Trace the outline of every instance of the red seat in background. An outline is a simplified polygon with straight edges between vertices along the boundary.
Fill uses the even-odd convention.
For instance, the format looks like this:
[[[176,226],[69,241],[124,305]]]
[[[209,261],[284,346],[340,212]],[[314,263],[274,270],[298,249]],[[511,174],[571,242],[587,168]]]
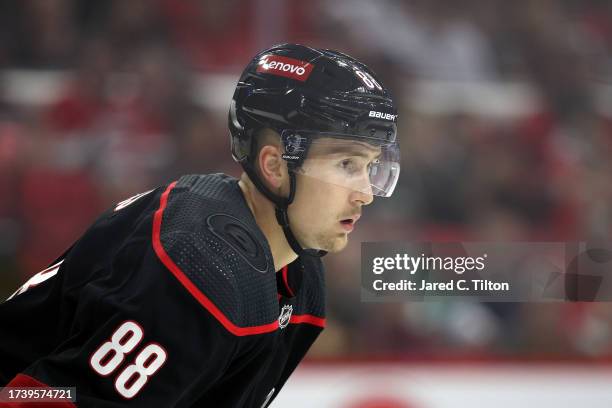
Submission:
[[[59,256],[75,241],[94,220],[99,213],[102,207],[97,189],[90,175],[81,169],[62,170],[50,168],[31,168],[24,173],[20,189],[19,199],[24,223],[24,235],[19,253],[19,262],[22,270],[28,277],[42,269]]]

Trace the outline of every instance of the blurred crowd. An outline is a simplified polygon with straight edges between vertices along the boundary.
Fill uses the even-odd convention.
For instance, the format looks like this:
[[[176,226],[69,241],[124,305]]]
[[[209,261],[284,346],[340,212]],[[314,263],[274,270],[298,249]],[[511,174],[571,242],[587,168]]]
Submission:
[[[365,61],[393,92],[400,108],[399,130],[402,153],[402,174],[393,198],[378,200],[365,210],[345,253],[327,256],[328,328],[312,352],[324,356],[391,355],[440,356],[480,355],[578,357],[612,356],[612,306],[604,303],[535,304],[456,302],[373,304],[360,302],[360,242],[394,240],[447,241],[547,241],[608,240],[612,234],[612,65],[612,3],[601,0],[467,0],[460,3],[440,0],[344,0],[297,2],[278,0],[22,0],[0,0],[0,296],[9,295],[21,282],[60,255],[102,211],[114,203],[188,173],[224,172],[238,177],[240,170],[229,153],[226,110],[215,109],[195,93],[199,79],[225,76],[235,81],[253,54],[275,43],[294,42],[340,50]]]

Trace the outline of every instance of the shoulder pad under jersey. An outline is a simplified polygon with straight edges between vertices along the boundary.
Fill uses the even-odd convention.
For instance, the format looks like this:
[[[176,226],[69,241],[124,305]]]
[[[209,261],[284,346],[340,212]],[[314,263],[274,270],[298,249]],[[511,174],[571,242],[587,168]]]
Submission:
[[[160,198],[160,205],[154,216],[153,246],[160,260],[190,293],[230,332],[239,336],[271,332],[278,328],[278,307],[274,263],[264,235],[258,227],[245,201],[236,179],[221,174],[184,176],[167,188]]]

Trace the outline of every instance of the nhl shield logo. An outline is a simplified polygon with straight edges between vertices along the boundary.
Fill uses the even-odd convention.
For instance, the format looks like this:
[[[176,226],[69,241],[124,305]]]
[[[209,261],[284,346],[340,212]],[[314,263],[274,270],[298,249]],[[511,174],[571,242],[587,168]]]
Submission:
[[[292,305],[284,305],[282,309],[278,319],[280,329],[284,329],[289,323],[292,313],[293,308]]]

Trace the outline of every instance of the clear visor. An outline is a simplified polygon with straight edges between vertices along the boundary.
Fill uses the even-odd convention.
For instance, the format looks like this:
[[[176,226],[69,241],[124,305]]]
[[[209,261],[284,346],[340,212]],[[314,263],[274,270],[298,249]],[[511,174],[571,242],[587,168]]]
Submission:
[[[289,162],[302,163],[296,170],[296,173],[315,178],[321,181],[366,194],[387,197],[391,196],[395,188],[400,173],[399,152],[399,147],[396,142],[390,143],[364,137],[341,135],[329,133],[318,133],[294,131],[287,131],[282,134],[283,148],[283,158]]]

